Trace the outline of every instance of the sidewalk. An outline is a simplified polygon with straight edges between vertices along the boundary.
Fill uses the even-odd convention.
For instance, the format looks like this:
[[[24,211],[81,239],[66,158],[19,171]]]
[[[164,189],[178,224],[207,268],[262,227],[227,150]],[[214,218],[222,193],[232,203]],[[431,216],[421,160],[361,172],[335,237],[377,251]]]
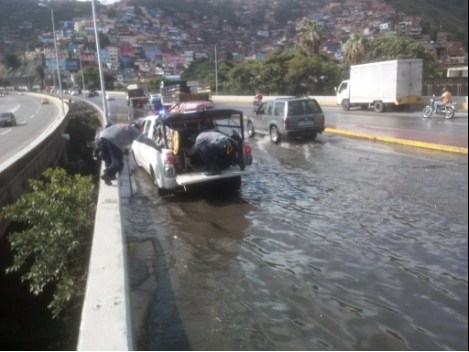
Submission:
[[[467,134],[452,134],[427,130],[408,130],[382,126],[360,125],[342,122],[337,124],[326,124],[325,133],[334,133],[348,136],[404,145],[455,153],[468,154],[468,138]]]
[[[459,110],[452,119],[448,120],[440,116],[433,116],[427,119],[422,118],[420,112],[411,112],[407,115],[396,116],[386,114],[373,116],[364,116],[360,117],[350,114],[341,114],[339,118],[334,114],[328,114],[326,111],[326,133],[334,133],[354,137],[429,149],[464,154],[468,155],[468,116],[467,110]],[[326,103],[323,107],[332,107],[332,105]]]

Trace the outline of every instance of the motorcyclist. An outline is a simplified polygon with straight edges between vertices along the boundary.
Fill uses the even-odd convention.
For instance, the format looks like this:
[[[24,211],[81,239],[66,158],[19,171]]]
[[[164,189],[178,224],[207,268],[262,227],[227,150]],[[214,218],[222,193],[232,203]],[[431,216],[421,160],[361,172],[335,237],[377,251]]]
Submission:
[[[447,104],[450,104],[452,100],[452,95],[450,91],[447,87],[444,87],[442,91],[442,96],[441,94],[440,100],[435,102],[437,107],[441,107]]]
[[[253,103],[255,106],[259,106],[262,102],[263,97],[260,91],[258,90],[256,90],[254,99]]]

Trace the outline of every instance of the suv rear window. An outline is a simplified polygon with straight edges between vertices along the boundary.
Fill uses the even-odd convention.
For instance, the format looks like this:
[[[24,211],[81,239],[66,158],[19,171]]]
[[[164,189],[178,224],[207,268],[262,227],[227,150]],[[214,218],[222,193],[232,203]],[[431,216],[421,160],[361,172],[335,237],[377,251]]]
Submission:
[[[289,102],[289,116],[295,116],[321,112],[321,109],[318,103],[314,100],[309,99],[307,100],[293,101]]]

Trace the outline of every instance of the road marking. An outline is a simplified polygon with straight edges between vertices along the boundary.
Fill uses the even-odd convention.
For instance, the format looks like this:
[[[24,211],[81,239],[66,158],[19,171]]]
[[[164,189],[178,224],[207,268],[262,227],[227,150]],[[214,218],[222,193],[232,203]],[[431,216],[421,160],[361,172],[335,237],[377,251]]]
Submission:
[[[7,134],[11,132],[13,130],[11,128],[5,131],[0,134],[2,136]]]
[[[456,147],[437,144],[403,139],[396,138],[371,135],[372,134],[354,132],[331,128],[326,128],[324,132],[334,133],[354,137],[367,139],[385,142],[417,147],[430,149],[449,152],[464,154],[468,154],[468,149],[466,148]]]
[[[21,105],[17,105],[17,106],[11,109],[10,108],[10,112],[14,113],[19,109]]]

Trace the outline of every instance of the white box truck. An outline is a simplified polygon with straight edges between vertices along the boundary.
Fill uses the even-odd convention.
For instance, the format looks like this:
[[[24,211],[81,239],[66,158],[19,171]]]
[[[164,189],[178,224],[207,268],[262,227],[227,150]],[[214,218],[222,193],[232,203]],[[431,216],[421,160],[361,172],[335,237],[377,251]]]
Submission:
[[[347,111],[354,106],[360,106],[363,110],[373,106],[376,112],[384,112],[387,107],[394,107],[398,108],[411,104],[423,104],[422,93],[423,59],[401,59],[350,66],[350,79],[342,82],[336,90],[336,103],[342,106],[343,110]]]
[[[161,101],[166,110],[173,105],[181,102],[192,101],[206,101],[210,100],[211,96],[210,89],[202,89],[196,81],[188,81],[188,82],[181,80],[174,81],[169,80],[165,81],[162,81],[160,85],[161,93]]]

